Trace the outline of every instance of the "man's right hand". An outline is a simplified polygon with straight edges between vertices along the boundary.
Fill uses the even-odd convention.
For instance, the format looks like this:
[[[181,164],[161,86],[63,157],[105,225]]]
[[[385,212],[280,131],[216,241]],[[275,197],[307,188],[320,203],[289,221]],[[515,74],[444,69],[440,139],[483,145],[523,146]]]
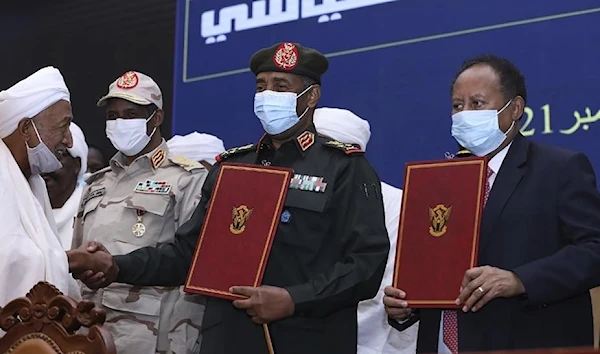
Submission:
[[[92,241],[82,245],[78,248],[67,252],[69,263],[69,270],[73,273],[73,277],[82,281],[87,286],[92,289],[96,289],[107,286],[116,280],[118,273],[118,267],[114,261],[112,256],[104,246],[100,243]]]
[[[387,315],[391,318],[400,321],[405,321],[409,317],[412,312],[412,309],[408,308],[408,303],[404,300],[406,296],[405,292],[399,289],[395,288],[391,286],[387,286],[384,290],[385,295],[383,301]]]

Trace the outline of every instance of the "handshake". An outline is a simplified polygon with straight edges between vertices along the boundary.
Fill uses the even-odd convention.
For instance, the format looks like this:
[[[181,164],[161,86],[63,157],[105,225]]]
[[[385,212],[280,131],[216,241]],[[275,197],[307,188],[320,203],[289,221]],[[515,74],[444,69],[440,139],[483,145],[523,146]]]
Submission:
[[[79,248],[67,251],[69,270],[75,279],[81,280],[85,285],[91,289],[97,289],[107,286],[116,280],[119,271],[118,267],[114,261],[112,256],[106,248],[100,243],[94,241],[82,244]]]

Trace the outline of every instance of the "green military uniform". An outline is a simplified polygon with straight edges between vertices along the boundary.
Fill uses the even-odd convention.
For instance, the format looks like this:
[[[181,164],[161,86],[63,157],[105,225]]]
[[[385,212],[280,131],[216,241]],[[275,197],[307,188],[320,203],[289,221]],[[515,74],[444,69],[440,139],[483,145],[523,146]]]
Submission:
[[[126,254],[144,246],[156,246],[173,241],[175,232],[182,224],[189,220],[200,199],[201,189],[208,172],[203,166],[196,162],[180,157],[168,157],[168,145],[164,142],[155,150],[138,158],[127,167],[124,162],[125,156],[120,152],[112,158],[109,167],[92,175],[85,190],[75,223],[73,248],[89,241],[100,241],[114,255]],[[183,294],[182,287],[144,287],[115,283],[104,289],[94,291],[82,285],[83,297],[94,301],[107,312],[106,325],[113,335],[119,354],[174,353],[181,354],[197,352],[199,344],[199,330],[204,310],[204,301],[202,297]]]

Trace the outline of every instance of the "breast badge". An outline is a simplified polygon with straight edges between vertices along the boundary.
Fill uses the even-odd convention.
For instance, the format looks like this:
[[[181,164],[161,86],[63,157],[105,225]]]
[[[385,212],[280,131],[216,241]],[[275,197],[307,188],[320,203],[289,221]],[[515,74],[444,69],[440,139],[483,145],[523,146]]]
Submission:
[[[328,183],[324,182],[324,177],[311,176],[307,175],[295,174],[293,178],[291,179],[290,184],[290,189],[294,189],[307,191],[318,192],[324,193]]]
[[[284,223],[289,223],[291,217],[291,213],[287,210],[285,210],[281,215],[281,222]]]
[[[243,233],[245,230],[247,221],[252,213],[253,209],[249,209],[246,205],[242,205],[238,207],[234,207],[232,212],[233,220],[229,228],[231,232],[236,235]]]
[[[172,188],[172,185],[165,181],[159,181],[147,180],[143,182],[138,182],[134,190],[135,193],[155,194],[164,195],[168,195]]]
[[[429,208],[429,216],[431,223],[429,230],[430,235],[434,237],[440,237],[444,235],[447,231],[447,222],[451,214],[452,206],[447,207],[442,204],[438,204],[435,208]]]

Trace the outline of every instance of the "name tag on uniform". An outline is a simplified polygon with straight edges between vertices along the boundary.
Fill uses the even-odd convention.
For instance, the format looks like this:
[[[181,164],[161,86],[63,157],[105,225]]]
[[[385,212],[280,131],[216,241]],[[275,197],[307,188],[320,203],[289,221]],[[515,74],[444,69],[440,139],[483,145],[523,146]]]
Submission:
[[[135,188],[133,192],[140,193],[153,194],[166,195],[170,192],[172,185],[164,181],[157,181],[147,180],[144,182],[139,182]]]
[[[81,205],[83,206],[84,205],[90,200],[97,197],[103,196],[105,193],[105,188],[101,188],[90,192],[89,190],[84,197],[83,197]]]
[[[324,193],[327,185],[324,181],[323,177],[310,176],[306,175],[295,174],[290,183],[290,189],[295,189],[308,191],[319,192]]]

